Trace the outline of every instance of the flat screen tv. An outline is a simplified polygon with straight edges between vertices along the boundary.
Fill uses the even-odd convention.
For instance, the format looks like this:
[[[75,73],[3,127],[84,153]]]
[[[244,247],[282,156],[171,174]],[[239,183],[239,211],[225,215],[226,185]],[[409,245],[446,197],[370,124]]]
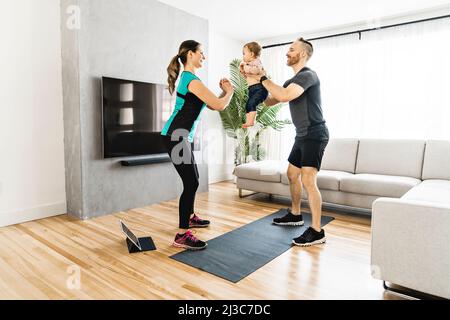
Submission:
[[[107,77],[102,77],[102,94],[103,102],[102,106],[103,114],[103,131],[103,158],[110,158],[161,154],[166,152],[162,142],[160,134],[165,124],[170,117],[175,103],[175,98],[170,95],[166,85],[111,78]]]

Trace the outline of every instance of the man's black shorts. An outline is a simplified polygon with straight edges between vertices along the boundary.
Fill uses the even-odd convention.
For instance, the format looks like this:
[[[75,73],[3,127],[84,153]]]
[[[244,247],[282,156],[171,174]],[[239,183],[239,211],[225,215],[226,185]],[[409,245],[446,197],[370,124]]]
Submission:
[[[318,140],[303,138],[296,137],[294,145],[288,159],[289,163],[299,168],[306,167],[312,167],[316,168],[320,171],[323,156],[326,147],[328,143],[328,140]]]

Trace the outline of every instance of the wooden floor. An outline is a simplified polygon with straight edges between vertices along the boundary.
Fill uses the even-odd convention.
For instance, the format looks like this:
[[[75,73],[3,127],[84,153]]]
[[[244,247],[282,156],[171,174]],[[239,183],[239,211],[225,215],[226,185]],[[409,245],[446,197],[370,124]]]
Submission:
[[[0,229],[0,299],[7,299],[328,299],[400,299],[395,295],[384,292],[381,282],[372,278],[370,274],[370,218],[338,214],[324,212],[337,218],[325,227],[328,242],[324,245],[307,248],[294,247],[238,283],[232,283],[169,258],[181,250],[171,247],[178,220],[177,199],[150,206],[87,221],[78,221],[64,215]],[[224,182],[210,186],[210,192],[197,195],[196,210],[204,217],[212,220],[211,228],[196,231],[201,239],[210,239],[267,215],[287,205],[286,200],[277,198],[272,200],[262,193],[241,200],[233,183]],[[140,236],[151,235],[159,250],[153,252],[129,255],[117,222],[122,218]]]

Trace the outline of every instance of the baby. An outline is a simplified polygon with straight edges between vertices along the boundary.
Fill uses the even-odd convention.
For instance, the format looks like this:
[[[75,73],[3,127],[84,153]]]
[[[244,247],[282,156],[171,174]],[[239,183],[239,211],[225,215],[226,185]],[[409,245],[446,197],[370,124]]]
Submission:
[[[246,77],[247,82],[249,86],[249,97],[246,106],[246,122],[241,128],[248,128],[254,125],[256,116],[256,109],[260,104],[266,100],[268,96],[268,92],[261,83],[254,79],[249,77]],[[259,58],[261,54],[262,49],[260,45],[256,42],[252,42],[245,45],[243,49],[243,60],[240,66],[240,72],[245,76],[245,74],[261,74],[262,68],[262,64]]]

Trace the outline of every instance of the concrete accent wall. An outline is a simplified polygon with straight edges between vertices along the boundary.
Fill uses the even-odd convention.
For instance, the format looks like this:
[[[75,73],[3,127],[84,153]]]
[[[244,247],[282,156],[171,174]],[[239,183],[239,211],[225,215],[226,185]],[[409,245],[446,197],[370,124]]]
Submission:
[[[76,1],[62,0],[62,21],[67,19],[66,7],[71,4],[79,5],[80,11],[81,27],[78,31],[68,30],[63,22],[63,81],[65,112],[67,201],[70,214],[84,219],[148,205],[178,197],[182,190],[181,181],[171,163],[158,164],[135,167],[122,167],[119,161],[124,159],[102,159],[101,114],[101,77],[105,76],[157,83],[166,83],[166,68],[170,60],[177,52],[179,44],[185,39],[195,39],[208,48],[208,22],[204,20],[158,2],[150,0],[80,0]],[[201,179],[199,192],[208,191],[208,165],[199,165]],[[207,65],[198,75],[207,83]]]

